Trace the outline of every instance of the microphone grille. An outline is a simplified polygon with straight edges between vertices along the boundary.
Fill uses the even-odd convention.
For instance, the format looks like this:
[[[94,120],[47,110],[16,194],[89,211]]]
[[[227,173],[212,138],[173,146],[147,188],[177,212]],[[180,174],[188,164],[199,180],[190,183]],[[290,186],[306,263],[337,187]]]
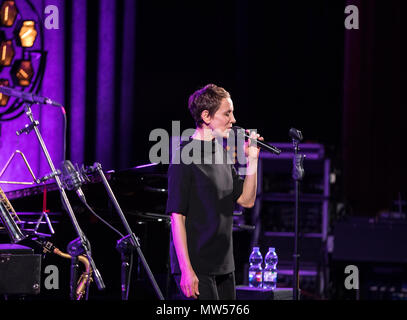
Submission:
[[[68,190],[72,190],[81,185],[82,182],[80,178],[79,174],[75,168],[70,160],[64,160],[62,163],[61,169],[62,175],[62,181],[64,185]]]
[[[301,131],[298,130],[294,128],[291,128],[289,131],[289,136],[294,139],[298,141],[302,141],[303,139],[303,137]]]

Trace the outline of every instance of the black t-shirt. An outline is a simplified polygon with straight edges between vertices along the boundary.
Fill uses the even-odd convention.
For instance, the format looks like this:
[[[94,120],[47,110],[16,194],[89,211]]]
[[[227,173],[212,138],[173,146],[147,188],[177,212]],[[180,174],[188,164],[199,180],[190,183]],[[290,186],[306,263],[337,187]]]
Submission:
[[[187,216],[185,221],[188,251],[192,266],[196,273],[217,275],[224,274],[234,271],[233,246],[232,236],[233,226],[233,212],[236,201],[243,191],[243,180],[238,175],[232,163],[226,161],[227,153],[216,140],[208,141],[197,140],[190,138],[189,141],[181,143],[179,155],[185,150],[192,155],[192,150],[200,150],[198,157],[194,157],[193,163],[186,164],[181,160],[179,164],[171,163],[168,170],[168,198],[166,212],[170,214],[175,212]],[[171,236],[171,273],[180,273],[178,262]],[[220,151],[222,161],[214,163],[216,150]]]

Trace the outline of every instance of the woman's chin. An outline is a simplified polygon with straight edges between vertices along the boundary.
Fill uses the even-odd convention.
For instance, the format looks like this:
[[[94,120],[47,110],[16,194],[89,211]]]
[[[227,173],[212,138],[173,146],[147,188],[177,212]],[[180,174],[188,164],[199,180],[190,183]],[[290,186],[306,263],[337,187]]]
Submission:
[[[221,137],[226,139],[229,138],[229,134],[230,130],[227,130],[223,132],[220,134]]]
[[[214,130],[213,133],[215,137],[222,138],[228,138],[229,136],[230,129],[227,129],[223,131],[218,130]]]

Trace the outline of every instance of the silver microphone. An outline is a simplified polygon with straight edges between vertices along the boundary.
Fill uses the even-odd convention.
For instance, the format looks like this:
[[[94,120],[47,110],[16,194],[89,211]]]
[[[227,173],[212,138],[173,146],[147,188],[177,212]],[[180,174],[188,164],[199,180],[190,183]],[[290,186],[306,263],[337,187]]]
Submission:
[[[22,99],[24,101],[26,101],[35,104],[45,104],[62,107],[63,106],[59,103],[50,99],[50,98],[45,97],[33,94],[34,93],[20,91],[12,89],[12,88],[1,86],[0,89],[0,93]]]
[[[84,181],[84,179],[80,173],[75,168],[71,162],[70,160],[67,160],[63,161],[61,166],[62,178],[62,182],[65,188],[69,190],[74,190],[77,194],[81,200],[82,202],[86,203],[86,199],[81,187]]]
[[[239,130],[243,131],[243,136],[249,139],[251,142],[256,143],[256,145],[262,149],[266,150],[274,154],[275,154],[279,155],[281,152],[281,150],[274,146],[273,146],[270,144],[260,141],[256,139],[251,138],[250,135],[247,134],[245,129],[242,128],[237,126],[233,126],[233,131],[234,129],[236,133],[237,130]]]

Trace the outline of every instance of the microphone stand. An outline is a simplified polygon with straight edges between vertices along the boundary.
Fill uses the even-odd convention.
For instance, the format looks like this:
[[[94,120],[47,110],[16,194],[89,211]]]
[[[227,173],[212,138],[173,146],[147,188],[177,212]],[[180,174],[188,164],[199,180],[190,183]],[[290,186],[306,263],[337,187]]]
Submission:
[[[299,216],[299,181],[302,180],[304,174],[304,170],[302,166],[305,155],[298,154],[299,149],[298,144],[300,140],[293,137],[292,141],[293,141],[294,152],[292,176],[295,182],[295,231],[294,250],[293,259],[294,257],[293,288],[293,300],[299,300],[299,259],[300,255],[298,253]]]
[[[106,178],[104,174],[100,163],[94,163],[94,166],[89,168],[89,172],[97,171],[101,178],[110,198],[113,203],[128,234],[124,237],[117,241],[116,249],[120,252],[122,261],[121,268],[121,280],[122,300],[128,300],[128,290],[130,281],[131,263],[133,258],[132,254],[135,248],[136,249],[150,280],[159,299],[164,301],[164,298],[159,287],[156,282],[154,277],[140,248],[140,245],[138,239],[130,227]]]
[[[64,188],[58,175],[54,175],[55,180],[61,195],[61,199],[64,206],[70,217],[78,237],[69,244],[68,251],[71,256],[76,258],[79,255],[84,253],[87,257],[92,268],[95,281],[99,290],[105,289],[105,285],[101,276],[101,275],[97,269],[91,255],[91,247],[89,242],[79,225],[75,216]],[[33,114],[31,108],[31,103],[25,102],[25,112],[31,122],[24,129],[20,130],[28,134],[32,130],[34,130],[41,147],[49,166],[53,172],[57,172],[38,128],[39,122],[33,118]],[[75,262],[72,260],[72,266],[71,275],[76,278]],[[73,283],[74,279],[71,279],[71,290],[77,285]],[[71,298],[73,293],[71,291]]]
[[[79,270],[80,266],[79,265],[79,261],[78,256],[71,255],[72,259],[71,257],[70,277],[70,299],[72,300],[76,300],[76,295],[78,279]]]

